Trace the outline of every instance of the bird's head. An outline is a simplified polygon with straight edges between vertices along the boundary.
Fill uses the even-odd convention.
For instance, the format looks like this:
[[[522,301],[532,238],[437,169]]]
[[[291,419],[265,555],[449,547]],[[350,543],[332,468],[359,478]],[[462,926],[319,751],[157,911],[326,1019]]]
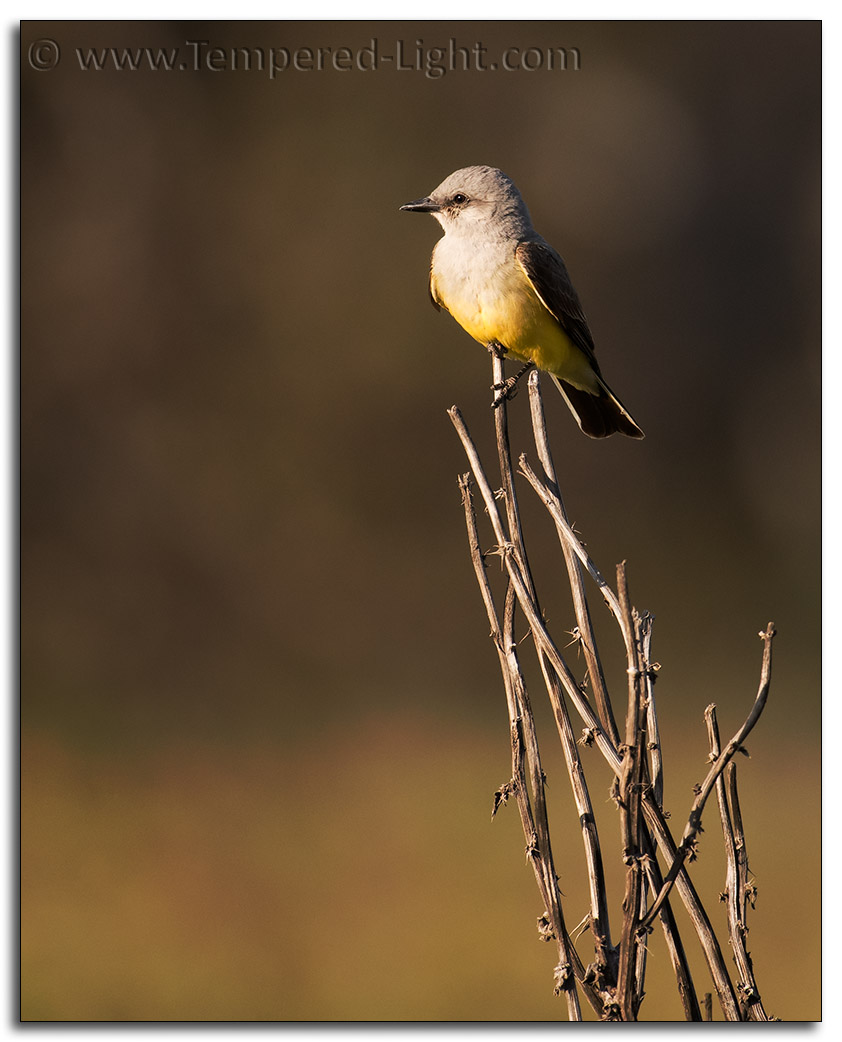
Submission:
[[[446,233],[471,233],[481,227],[486,232],[496,228],[505,233],[531,228],[529,213],[518,190],[510,178],[499,169],[487,166],[471,166],[456,171],[450,175],[428,196],[408,203],[400,208],[405,211],[429,213],[437,219]]]

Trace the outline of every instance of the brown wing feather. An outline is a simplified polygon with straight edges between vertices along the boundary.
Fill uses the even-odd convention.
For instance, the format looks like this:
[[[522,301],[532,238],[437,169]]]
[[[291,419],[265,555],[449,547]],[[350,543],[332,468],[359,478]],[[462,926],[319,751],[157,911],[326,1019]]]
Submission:
[[[584,313],[562,258],[553,248],[543,241],[523,241],[516,247],[516,260],[533,287],[541,302],[556,319],[576,346],[586,355],[596,373],[601,375],[596,361],[593,339]]]
[[[617,431],[633,438],[643,438],[644,434],[626,409],[604,381],[595,357],[593,340],[582,308],[562,258],[555,250],[542,240],[521,242],[516,249],[516,259],[543,304],[556,319],[576,346],[585,354],[599,380],[601,390],[596,394],[577,388],[557,377],[553,378],[583,431],[591,437],[604,438]]]

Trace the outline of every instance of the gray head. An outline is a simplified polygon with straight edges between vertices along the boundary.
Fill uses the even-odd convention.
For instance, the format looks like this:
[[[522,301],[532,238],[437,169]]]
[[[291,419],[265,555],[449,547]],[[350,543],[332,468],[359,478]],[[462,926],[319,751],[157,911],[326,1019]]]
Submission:
[[[502,235],[531,230],[531,220],[525,204],[512,180],[499,169],[487,166],[472,166],[458,170],[447,177],[429,196],[406,204],[400,208],[407,211],[431,213],[447,232],[470,233],[481,226],[484,233],[498,229]]]

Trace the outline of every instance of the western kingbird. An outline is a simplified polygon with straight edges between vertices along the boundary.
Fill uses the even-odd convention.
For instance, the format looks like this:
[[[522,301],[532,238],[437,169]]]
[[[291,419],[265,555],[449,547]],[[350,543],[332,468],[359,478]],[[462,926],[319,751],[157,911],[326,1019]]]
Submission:
[[[645,435],[603,379],[595,357],[593,339],[562,257],[534,230],[527,207],[512,180],[496,167],[472,166],[454,172],[428,196],[401,206],[402,210],[431,213],[445,230],[432,253],[429,288],[434,307],[446,309],[474,339],[492,349],[502,347],[503,351],[550,374],[584,433],[598,439],[619,432],[636,439]]]

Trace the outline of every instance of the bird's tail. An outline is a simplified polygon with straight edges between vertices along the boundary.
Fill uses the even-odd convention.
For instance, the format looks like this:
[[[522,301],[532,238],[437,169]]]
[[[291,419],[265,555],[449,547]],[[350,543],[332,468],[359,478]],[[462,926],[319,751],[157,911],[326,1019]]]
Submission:
[[[645,435],[630,414],[600,377],[598,390],[593,393],[576,387],[564,380],[551,374],[552,378],[584,433],[593,438],[604,438],[618,432],[635,439],[642,439]]]

